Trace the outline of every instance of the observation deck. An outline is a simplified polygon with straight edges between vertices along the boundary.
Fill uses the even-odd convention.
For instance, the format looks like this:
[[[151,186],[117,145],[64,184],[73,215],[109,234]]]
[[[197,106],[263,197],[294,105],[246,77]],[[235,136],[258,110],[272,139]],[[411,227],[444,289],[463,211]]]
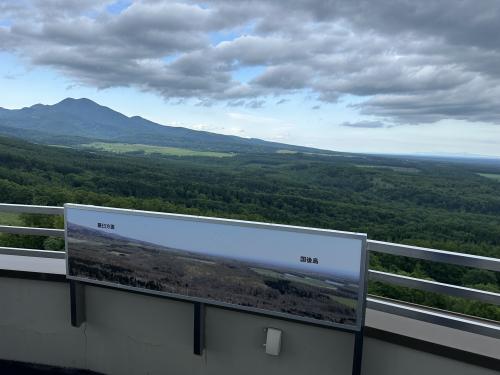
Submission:
[[[175,299],[87,284],[83,289],[86,320],[78,327],[71,326],[70,282],[66,279],[65,252],[1,247],[0,255],[0,373],[51,373],[158,374],[351,374],[353,336],[339,330],[210,305],[206,307],[205,330],[205,349],[202,356],[193,354],[193,303]],[[500,323],[492,321],[368,295],[362,361],[362,374],[391,375],[475,374],[479,375],[498,374],[500,370]],[[369,251],[500,272],[500,259],[367,240]],[[500,305],[500,294],[377,271],[369,270],[371,280]],[[63,208],[0,204],[0,211],[32,214],[63,215]],[[277,328],[283,332],[281,352],[277,357],[265,354],[265,329],[269,327]],[[54,229],[0,226],[1,233],[63,237],[64,230]]]

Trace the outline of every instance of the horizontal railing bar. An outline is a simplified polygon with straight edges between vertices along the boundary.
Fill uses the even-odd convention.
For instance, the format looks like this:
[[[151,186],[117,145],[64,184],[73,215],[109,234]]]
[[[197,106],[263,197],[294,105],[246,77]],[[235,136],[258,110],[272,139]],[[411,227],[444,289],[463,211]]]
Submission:
[[[496,272],[500,272],[500,259],[461,253],[411,246],[371,240],[367,240],[367,247],[370,252],[371,251],[420,259],[425,260],[457,265],[478,268]]]
[[[64,207],[48,206],[25,205],[13,204],[0,204],[0,212],[23,213],[37,214],[56,215],[64,215]]]
[[[495,324],[495,322],[485,321],[481,319],[454,314],[454,313],[422,306],[418,306],[399,301],[387,300],[387,299],[370,295],[367,299],[367,308],[395,315],[444,326],[451,328],[500,339],[500,324]]]
[[[459,286],[452,285],[429,280],[418,279],[416,278],[373,270],[369,270],[369,276],[370,280],[384,282],[401,286],[437,293],[441,293],[457,297],[468,299],[473,299],[492,304],[500,305],[500,294]]]
[[[28,227],[10,226],[0,225],[0,233],[6,233],[24,235],[48,236],[59,237],[64,237],[65,233],[64,229],[58,229],[38,228]]]
[[[38,250],[33,249],[19,248],[4,247],[0,247],[0,254],[3,255],[30,256],[28,257],[48,258],[65,259],[65,251]]]

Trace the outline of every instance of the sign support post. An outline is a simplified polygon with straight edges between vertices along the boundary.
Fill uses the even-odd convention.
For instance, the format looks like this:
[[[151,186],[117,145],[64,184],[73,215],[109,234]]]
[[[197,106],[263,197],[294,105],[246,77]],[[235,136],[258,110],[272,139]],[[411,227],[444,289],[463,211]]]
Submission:
[[[195,302],[194,305],[194,322],[193,329],[194,327],[193,344],[193,353],[196,355],[203,355],[205,340],[205,303]]]
[[[70,288],[70,298],[71,322],[72,327],[80,327],[83,322],[85,322],[85,307],[84,286],[83,284],[74,280],[69,280]]]
[[[363,346],[364,336],[364,331],[363,326],[360,331],[355,332],[355,338],[353,358],[352,375],[361,375],[362,365]]]

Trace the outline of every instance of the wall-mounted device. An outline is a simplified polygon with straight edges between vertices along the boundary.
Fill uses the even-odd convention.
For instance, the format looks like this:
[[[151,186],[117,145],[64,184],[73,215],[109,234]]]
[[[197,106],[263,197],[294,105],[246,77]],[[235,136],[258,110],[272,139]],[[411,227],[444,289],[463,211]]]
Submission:
[[[265,348],[266,354],[270,355],[277,356],[280,354],[281,349],[281,345],[282,331],[278,329],[272,328],[267,328],[266,331],[266,343],[264,344]]]

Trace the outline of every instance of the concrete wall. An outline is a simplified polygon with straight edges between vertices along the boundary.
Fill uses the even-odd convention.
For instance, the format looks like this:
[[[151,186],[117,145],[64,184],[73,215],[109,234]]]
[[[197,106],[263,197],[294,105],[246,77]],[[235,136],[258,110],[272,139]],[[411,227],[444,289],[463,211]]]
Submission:
[[[91,370],[108,374],[201,374],[205,375],[242,374],[313,374],[344,375],[351,374],[353,334],[286,321],[210,307],[206,309],[206,349],[203,356],[193,356],[193,304],[102,288],[85,286],[87,323],[78,328],[70,327],[69,287],[67,283],[0,277],[0,359],[29,362]],[[466,374],[488,375],[496,372],[367,337],[365,344],[363,374],[401,375]],[[282,354],[277,358],[266,355],[263,346],[266,326],[283,330]]]
[[[386,342],[366,337],[364,345],[363,374],[380,375],[448,375],[498,375],[499,371],[490,370],[459,361],[454,360],[443,357],[436,354],[431,354]]]

